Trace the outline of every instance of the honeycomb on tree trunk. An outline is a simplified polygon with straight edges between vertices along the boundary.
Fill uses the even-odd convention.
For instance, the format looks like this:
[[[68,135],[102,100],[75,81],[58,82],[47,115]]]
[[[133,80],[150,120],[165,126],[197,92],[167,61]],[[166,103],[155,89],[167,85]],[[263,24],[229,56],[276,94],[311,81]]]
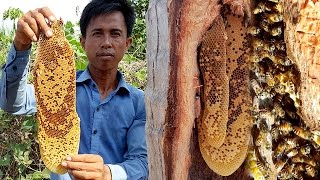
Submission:
[[[252,122],[250,116],[250,97],[248,87],[249,83],[248,43],[246,37],[245,18],[234,14],[224,13],[224,20],[221,16],[217,16],[210,30],[206,33],[200,46],[200,52],[199,63],[203,79],[204,79],[203,100],[204,104],[202,118],[199,118],[198,124],[199,138],[199,144],[202,155],[209,167],[215,172],[226,177],[238,169],[246,158],[250,137],[250,131]]]
[[[300,3],[279,0],[229,1],[198,0],[194,1],[189,0],[175,1],[151,0],[151,13],[148,23],[152,25],[148,32],[149,52],[148,86],[146,91],[147,113],[147,137],[149,151],[153,155],[149,157],[150,167],[161,170],[149,172],[154,179],[249,179],[245,176],[249,174],[256,179],[316,179],[319,167],[319,137],[316,131],[307,122],[304,111],[315,111],[309,107],[304,107],[304,96],[317,97],[315,93],[302,95],[302,90],[304,78],[296,59],[291,55],[291,48],[290,39],[300,43],[298,36],[289,38],[288,33],[292,33],[301,16],[298,9],[307,7],[304,2]],[[199,70],[195,63],[200,61],[201,54],[196,53],[197,46],[201,50],[200,45],[215,18],[225,13],[219,9],[224,4],[230,5],[230,14],[237,14],[248,19],[251,26],[247,26],[248,40],[251,50],[249,54],[250,66],[250,91],[252,99],[252,134],[247,160],[244,166],[228,177],[222,177],[207,168],[213,164],[205,165],[199,154],[196,138],[200,136],[200,148],[212,149],[205,158],[210,164],[210,157],[223,158],[222,152],[218,152],[213,149],[226,139],[227,135],[220,134],[222,138],[216,144],[209,148],[210,138],[203,138],[207,132],[211,136],[208,127],[202,128],[201,121],[206,121],[193,112],[199,105],[194,100],[200,88],[206,94],[208,89],[215,89],[204,84],[199,86],[198,81],[200,65]],[[308,73],[313,80],[311,86],[316,85],[316,76],[313,72],[317,70],[315,63],[304,68],[313,70]],[[287,16],[293,17],[293,28],[287,27],[288,20]],[[225,166],[221,169],[231,172],[230,166]],[[196,131],[193,126],[195,119],[199,127]],[[315,10],[319,5],[309,5]],[[309,89],[317,92],[317,86]],[[202,116],[207,116],[211,112],[204,112]],[[205,83],[211,77],[209,76],[202,82]],[[201,108],[206,109],[204,100]],[[202,94],[202,96],[210,97],[212,95]],[[299,57],[304,52],[298,51]],[[166,41],[158,41],[164,37]],[[247,172],[243,171],[243,167],[247,168]],[[314,18],[307,21],[318,20]],[[318,100],[314,98],[313,104]],[[160,117],[154,115],[164,114]],[[216,66],[210,69],[218,69]],[[247,10],[246,6],[252,8]],[[319,3],[312,1],[313,4]],[[225,81],[224,77],[220,80]],[[221,70],[225,67],[221,66]]]
[[[251,26],[247,28],[246,24],[241,28],[237,25],[241,20],[236,21],[226,18],[225,23],[216,23],[222,20],[217,18],[212,27],[205,35],[200,48],[199,62],[204,84],[203,93],[203,105],[202,118],[198,121],[199,144],[202,155],[209,167],[218,174],[225,176],[232,174],[244,161],[238,154],[238,163],[233,163],[234,151],[241,150],[246,155],[249,147],[249,155],[247,161],[247,168],[254,179],[301,179],[305,177],[316,178],[319,167],[317,161],[319,157],[319,138],[318,123],[319,118],[315,116],[320,109],[319,102],[320,94],[318,80],[314,68],[319,66],[315,56],[319,51],[316,45],[318,41],[318,24],[320,5],[311,0],[304,3],[288,3],[275,0],[260,0],[252,2],[253,8],[247,16]],[[232,61],[226,59],[227,55],[237,51],[245,51],[244,47],[226,48],[232,44],[231,39],[246,43],[247,39],[234,35],[242,32],[248,34],[251,48],[250,53],[244,53],[243,62],[248,65],[241,68],[241,64],[234,64],[235,69],[242,69],[241,76],[228,76],[227,82],[223,73],[225,69],[230,74],[234,69],[228,67]],[[245,68],[249,67],[250,62],[250,87],[252,98],[251,114],[254,119],[253,125],[248,117],[242,120],[247,130],[230,132],[230,124],[238,120],[242,112],[249,112],[249,103],[244,103],[242,107],[238,101],[237,113],[230,113],[230,105],[239,98],[250,100],[246,93],[235,93],[249,87],[245,77],[249,77]],[[246,138],[252,124],[252,144],[246,143],[240,138]],[[234,88],[232,82],[243,82]],[[224,33],[229,28],[233,34]],[[227,120],[223,115],[229,111]],[[227,111],[224,104],[228,104],[229,109]],[[229,140],[236,136],[235,142]],[[229,142],[221,145],[220,141]],[[239,123],[236,128],[242,128]],[[227,96],[230,101],[225,101]],[[231,58],[234,62],[237,58]],[[228,126],[224,126],[227,121]]]

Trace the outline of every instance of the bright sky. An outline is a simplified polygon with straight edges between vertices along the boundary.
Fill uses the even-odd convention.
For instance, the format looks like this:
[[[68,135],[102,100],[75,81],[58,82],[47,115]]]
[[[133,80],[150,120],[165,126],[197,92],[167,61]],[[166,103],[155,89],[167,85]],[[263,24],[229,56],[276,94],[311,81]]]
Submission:
[[[0,20],[1,25],[8,26],[8,22],[6,21],[4,22],[2,16],[3,18],[3,12],[9,8],[10,7],[19,8],[25,13],[30,10],[45,6],[49,7],[58,18],[62,17],[64,21],[69,21],[67,20],[74,22],[79,20],[82,11],[85,6],[90,0],[0,0]],[[12,23],[9,23],[9,26],[12,26]],[[77,12],[78,10],[78,14],[77,16]]]

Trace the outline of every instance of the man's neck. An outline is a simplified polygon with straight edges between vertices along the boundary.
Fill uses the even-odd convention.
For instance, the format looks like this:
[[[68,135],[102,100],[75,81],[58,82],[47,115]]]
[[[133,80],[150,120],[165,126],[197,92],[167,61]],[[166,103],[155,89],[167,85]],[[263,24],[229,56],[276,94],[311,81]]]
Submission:
[[[95,83],[97,84],[99,93],[100,95],[100,101],[104,100],[111,92],[117,88],[118,84],[117,74],[117,70],[116,69],[111,71],[101,71],[97,69],[90,67],[89,66],[89,71],[92,78]]]

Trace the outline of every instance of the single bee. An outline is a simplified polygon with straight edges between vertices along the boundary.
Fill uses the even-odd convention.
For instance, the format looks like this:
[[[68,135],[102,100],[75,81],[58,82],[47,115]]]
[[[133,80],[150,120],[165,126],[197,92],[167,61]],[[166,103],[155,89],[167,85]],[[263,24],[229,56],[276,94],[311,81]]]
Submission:
[[[251,42],[251,44],[254,50],[256,51],[261,49],[264,45],[264,44],[263,40],[257,38],[253,38]]]
[[[269,30],[269,24],[265,21],[260,21],[259,26],[259,27],[265,31],[265,32],[269,32],[270,28]]]
[[[282,118],[286,117],[285,116],[285,112],[282,107],[278,102],[275,102],[274,105],[274,109],[272,110],[276,113],[275,114]]]
[[[313,167],[317,167],[317,161],[313,159],[305,157],[304,160],[305,163]]]
[[[308,165],[305,166],[306,172],[306,174],[312,177],[316,177],[318,173],[319,172],[315,169],[316,168],[312,166],[308,164]]]
[[[311,140],[312,136],[311,132],[307,130],[297,126],[293,126],[293,132],[298,136],[306,140]]]
[[[274,54],[275,50],[276,50],[276,46],[275,45],[270,43],[264,42],[263,45],[262,49],[268,52],[266,55],[263,56],[267,57],[268,55],[269,59],[271,55]]]
[[[272,127],[271,131],[272,139],[275,141],[277,141],[279,137],[279,132],[277,128],[276,127]]]
[[[249,170],[251,175],[254,179],[264,180],[265,179],[264,176],[257,166],[253,167],[251,168],[250,166]]]
[[[286,46],[284,41],[274,41],[275,47],[276,45],[277,50],[282,51],[286,51]]]
[[[250,83],[253,90],[254,90],[255,94],[257,94],[257,95],[261,93],[263,90],[261,86],[257,81],[258,80],[253,79],[249,82],[252,82]]]
[[[282,123],[278,126],[277,127],[277,128],[280,132],[282,135],[287,135],[291,132],[293,131],[293,127],[291,123],[286,121]]]
[[[269,56],[269,59],[272,60],[273,63],[276,64],[281,64],[283,66],[288,66],[292,65],[292,63],[290,59],[286,57],[278,56]]]
[[[262,59],[258,54],[254,53],[253,53],[249,55],[249,61],[253,63],[257,63],[261,61],[262,61]]]
[[[250,68],[251,72],[253,72],[256,77],[257,81],[262,82],[260,83],[264,82],[263,83],[267,80],[265,80],[265,69],[256,62],[252,62]],[[260,62],[262,59],[258,57],[260,59],[256,60]],[[251,57],[250,55],[249,57]]]
[[[283,21],[283,15],[277,13],[273,13],[271,14],[266,14],[264,18],[265,18],[265,21],[269,24],[273,24],[277,22]]]
[[[280,14],[284,13],[283,12],[283,8],[282,3],[277,3],[274,7],[275,10]]]
[[[261,2],[260,1],[256,7],[255,9],[254,7],[253,14],[257,14],[267,11],[271,11],[271,7],[265,3]]]
[[[265,141],[266,137],[266,132],[260,131],[259,132],[259,133],[255,141],[255,145],[257,146],[261,146]]]
[[[278,178],[281,179],[289,179],[293,178],[293,174],[287,170],[285,169],[281,171],[278,173]]]
[[[285,151],[286,150],[288,145],[284,142],[283,141],[279,143],[275,149],[273,153],[275,154],[272,156],[277,157],[278,157],[282,155]]]
[[[291,161],[294,163],[305,163],[313,167],[316,167],[317,165],[317,164],[316,160],[308,158],[304,156],[298,154],[298,155],[295,156],[291,158]]]
[[[303,163],[296,163],[294,167],[295,170],[300,171],[305,171],[305,164]]]
[[[304,163],[305,162],[305,158],[304,157],[300,155],[297,155],[293,157],[292,156],[291,161],[294,163]]]
[[[278,174],[283,168],[287,162],[288,161],[279,160],[275,163],[275,167]]]
[[[299,153],[305,156],[309,156],[312,148],[311,145],[307,144],[308,145],[303,146],[299,149]]]
[[[267,176],[269,173],[269,167],[267,167],[267,165],[259,161],[257,161],[257,166],[262,174],[265,176]]]
[[[293,64],[291,60],[287,57],[277,56],[270,56],[270,59],[276,64],[282,64],[280,65],[285,66],[287,67],[292,65]]]
[[[280,27],[275,27],[273,28],[272,28],[270,32],[269,32],[271,36],[280,36],[282,33],[282,28]]]
[[[258,35],[261,31],[261,28],[253,26],[249,27],[248,26],[247,32],[253,36],[254,36]]]
[[[298,145],[299,138],[297,137],[286,137],[285,139],[284,137],[284,141],[288,144],[288,147],[286,151],[287,152],[293,148],[298,146],[299,144]]]
[[[286,153],[287,157],[289,157],[290,158],[298,154],[300,152],[296,149],[298,148],[295,148],[290,150]]]
[[[295,178],[299,180],[303,180],[303,173],[299,171],[295,170],[297,169],[292,169],[292,171],[291,171],[294,178]]]

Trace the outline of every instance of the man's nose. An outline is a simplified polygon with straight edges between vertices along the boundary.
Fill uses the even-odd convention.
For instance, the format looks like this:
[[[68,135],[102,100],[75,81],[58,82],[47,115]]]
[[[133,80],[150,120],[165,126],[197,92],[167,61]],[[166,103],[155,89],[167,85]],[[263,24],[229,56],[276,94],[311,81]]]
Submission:
[[[111,37],[106,35],[106,36],[103,37],[102,44],[101,43],[102,48],[110,48],[112,45],[112,41]]]

